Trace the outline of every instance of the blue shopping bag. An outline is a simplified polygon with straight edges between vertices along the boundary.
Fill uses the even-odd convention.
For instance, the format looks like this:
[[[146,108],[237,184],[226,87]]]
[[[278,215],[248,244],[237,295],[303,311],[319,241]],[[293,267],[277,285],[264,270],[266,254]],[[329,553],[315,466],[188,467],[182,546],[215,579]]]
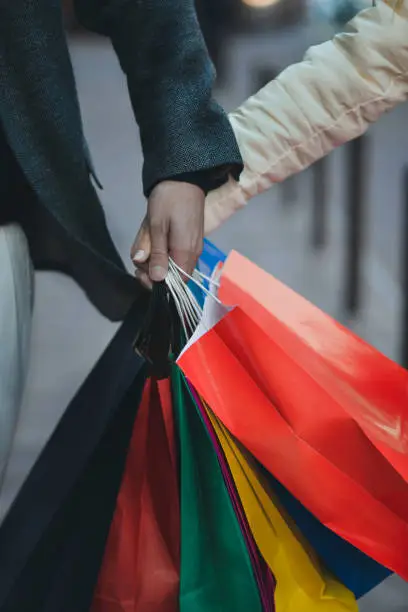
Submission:
[[[203,251],[199,259],[197,266],[197,270],[205,276],[210,278],[218,263],[225,261],[226,255],[207,239],[205,239]],[[203,304],[205,297],[205,293],[194,282],[190,281],[189,286],[195,296],[201,305]],[[204,279],[199,282],[208,290],[208,282]]]
[[[282,485],[268,472],[267,477],[272,489],[289,515],[323,561],[327,568],[351,591],[355,594],[356,598],[360,598],[386,579],[392,572],[369,557],[350,544],[326,527],[316,518]]]

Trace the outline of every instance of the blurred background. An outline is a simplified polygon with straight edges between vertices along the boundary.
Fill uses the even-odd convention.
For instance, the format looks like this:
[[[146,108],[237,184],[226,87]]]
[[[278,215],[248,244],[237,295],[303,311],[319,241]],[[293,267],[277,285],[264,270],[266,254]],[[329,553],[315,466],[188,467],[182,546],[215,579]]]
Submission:
[[[308,170],[256,199],[211,238],[224,250],[237,249],[363,337],[390,357],[408,366],[408,272],[408,182],[405,168],[408,163],[406,128],[408,124],[408,105],[402,105],[373,126],[364,138],[341,148]],[[308,46],[329,39],[357,11],[372,4],[370,0],[197,0],[200,19],[209,49],[218,71],[216,96],[228,111],[233,109],[288,65],[301,59]],[[56,274],[44,273],[37,277],[32,364],[26,399],[0,510],[5,511],[63,410],[115,331],[115,327],[96,313],[73,282]],[[85,129],[99,177],[104,186],[102,197],[112,234],[125,261],[129,262],[129,250],[145,208],[141,185],[142,154],[123,76],[108,42],[79,30],[69,0],[62,1],[76,75]],[[363,612],[400,612],[408,610],[408,586],[393,577],[366,598],[360,607]]]

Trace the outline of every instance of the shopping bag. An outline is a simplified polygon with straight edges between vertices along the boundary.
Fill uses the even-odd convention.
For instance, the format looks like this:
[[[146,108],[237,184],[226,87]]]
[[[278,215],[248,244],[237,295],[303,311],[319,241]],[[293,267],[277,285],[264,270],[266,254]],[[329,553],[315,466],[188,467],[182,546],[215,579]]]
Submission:
[[[255,542],[249,525],[237,490],[224,453],[216,433],[212,425],[211,421],[203,404],[193,388],[189,385],[190,392],[193,397],[201,418],[206,429],[217,457],[221,472],[241,530],[251,561],[254,574],[258,587],[262,604],[262,608],[264,612],[275,610],[275,597],[274,597],[276,582],[274,575],[263,559]]]
[[[346,586],[354,593],[357,599],[361,597],[378,585],[390,575],[391,571],[379,564],[330,530],[317,519],[278,481],[265,470],[263,470],[273,490],[289,515],[312,547],[323,561],[325,565]],[[205,240],[203,252],[198,264],[198,270],[210,278],[218,263],[226,261],[226,255],[209,241]],[[202,303],[206,294],[198,291]],[[197,291],[197,286],[192,282],[191,287]],[[204,285],[208,289],[208,282]]]
[[[270,487],[289,517],[312,547],[325,566],[355,595],[356,599],[361,598],[391,575],[391,571],[378,563],[347,542],[325,526],[314,516],[278,481],[258,463],[258,467],[264,475]]]
[[[357,423],[371,441],[408,483],[408,371],[392,361],[303,298],[234,251],[224,266],[219,297],[226,303],[239,305],[276,343],[314,378],[330,397],[332,405],[337,403],[346,414]]]
[[[56,612],[89,611],[96,582],[123,472],[135,416],[146,377],[144,362],[133,351],[133,341],[144,315],[144,306],[136,304],[112,341],[66,410],[59,424],[38,459],[5,518],[0,530],[0,612]]]
[[[276,324],[276,337],[264,330],[266,317],[252,304],[246,313],[240,306],[231,311],[205,335],[196,334],[191,344],[179,359],[179,365],[200,394],[231,433],[307,508],[325,525],[372,558],[404,577],[408,577],[408,561],[404,551],[408,543],[408,486],[368,438],[359,425],[319,381],[320,368],[304,360],[300,341],[295,336],[294,349],[287,348],[287,326]],[[225,300],[225,278],[221,283]]]
[[[200,288],[200,284],[205,290],[209,288],[208,278],[210,278],[217,265],[224,262],[226,258],[225,254],[217,247],[207,239],[204,240],[203,250],[197,263],[196,277],[197,283],[194,280],[189,282],[189,287],[192,292],[201,306],[204,302],[205,292]]]
[[[213,272],[217,265],[221,262],[225,262],[226,256],[217,246],[212,243],[207,239],[204,239],[204,245],[203,250],[198,262],[197,267],[199,271],[209,278],[210,278]],[[208,287],[208,284],[203,286]]]
[[[119,493],[91,612],[137,612],[145,610],[151,612],[178,612],[180,557],[180,516],[174,434],[172,423],[172,408],[169,381],[148,380],[135,423],[124,475]]]
[[[180,599],[180,612],[248,612],[261,612],[262,608],[260,597],[247,549],[210,440],[197,411],[186,383],[179,369],[175,366],[172,372],[172,382],[173,404],[179,441],[180,462],[181,538]]]
[[[350,591],[337,580],[322,566],[313,550],[279,506],[252,461],[248,458],[214,414],[207,407],[207,412],[224,452],[231,471],[252,532],[256,542],[268,565],[273,571],[276,577],[275,601],[277,610],[288,612],[316,612],[320,611],[343,612],[356,612],[358,608],[355,598]]]

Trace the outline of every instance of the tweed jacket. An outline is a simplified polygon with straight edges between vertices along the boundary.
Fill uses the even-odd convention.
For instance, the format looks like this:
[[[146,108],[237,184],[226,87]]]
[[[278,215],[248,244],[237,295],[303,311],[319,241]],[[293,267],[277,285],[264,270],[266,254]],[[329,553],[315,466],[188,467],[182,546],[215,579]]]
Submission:
[[[12,161],[0,164],[0,184],[8,183],[8,190],[1,187],[0,209],[10,192],[18,203],[37,267],[63,269],[75,277],[102,312],[113,319],[121,318],[138,292],[138,286],[127,274],[108,232],[103,211],[90,177],[92,169],[83,134],[74,77],[64,32],[60,0],[0,0],[0,138]],[[217,182],[227,177],[227,170],[237,177],[241,169],[240,153],[227,117],[211,96],[214,74],[197,20],[193,0],[74,0],[78,19],[89,29],[110,38],[126,77],[136,120],[139,126],[144,156],[143,181],[146,195],[158,181],[184,175],[208,173],[216,169]]]

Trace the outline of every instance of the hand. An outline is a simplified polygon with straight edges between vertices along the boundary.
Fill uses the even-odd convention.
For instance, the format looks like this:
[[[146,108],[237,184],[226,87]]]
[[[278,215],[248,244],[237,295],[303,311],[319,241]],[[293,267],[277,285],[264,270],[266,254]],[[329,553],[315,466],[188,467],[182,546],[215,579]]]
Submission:
[[[169,257],[190,276],[202,251],[204,227],[204,214],[205,194],[199,187],[186,183],[171,181],[163,181],[154,188],[148,200],[147,213],[131,249],[131,257],[138,269],[137,274],[144,284],[148,284],[149,279],[155,283],[164,280],[167,274]]]

